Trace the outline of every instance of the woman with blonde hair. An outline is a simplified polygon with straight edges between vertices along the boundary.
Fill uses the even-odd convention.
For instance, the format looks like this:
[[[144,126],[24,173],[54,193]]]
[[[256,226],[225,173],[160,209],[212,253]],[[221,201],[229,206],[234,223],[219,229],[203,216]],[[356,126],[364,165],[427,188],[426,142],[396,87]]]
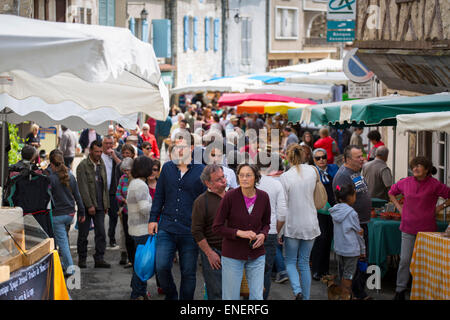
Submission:
[[[280,181],[283,186],[286,198],[287,210],[280,213],[277,219],[277,232],[279,233],[284,226],[284,234],[285,258],[286,268],[293,292],[296,300],[309,300],[310,296],[311,278],[311,272],[309,264],[310,254],[314,243],[314,239],[320,235],[320,230],[314,200],[314,191],[318,174],[316,168],[304,163],[308,160],[305,148],[296,144],[291,144],[287,150],[287,159],[291,168],[280,176]],[[299,275],[297,269],[297,264],[300,270],[301,276],[299,282]]]
[[[79,222],[84,222],[85,218],[85,208],[79,192],[77,181],[73,175],[64,164],[64,160],[62,152],[56,149],[51,152],[49,157],[50,159],[49,177],[51,186],[53,223],[55,242],[59,249],[63,269],[65,274],[72,274],[74,271],[69,268],[73,265],[66,228],[71,226],[72,221],[75,214],[75,201],[78,209],[78,218]]]

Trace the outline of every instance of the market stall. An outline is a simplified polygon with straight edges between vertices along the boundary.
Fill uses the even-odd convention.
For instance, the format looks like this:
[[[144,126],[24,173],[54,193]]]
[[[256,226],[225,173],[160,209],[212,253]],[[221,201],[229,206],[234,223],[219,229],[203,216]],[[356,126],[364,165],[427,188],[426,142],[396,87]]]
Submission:
[[[377,217],[379,218],[372,218],[368,225],[369,235],[369,255],[368,259],[370,263],[378,265],[381,270],[381,275],[383,278],[388,270],[388,256],[393,256],[400,255],[401,245],[401,241],[400,220],[396,220],[391,218]],[[442,232],[446,230],[448,223],[441,221],[437,221],[437,228],[438,232]]]

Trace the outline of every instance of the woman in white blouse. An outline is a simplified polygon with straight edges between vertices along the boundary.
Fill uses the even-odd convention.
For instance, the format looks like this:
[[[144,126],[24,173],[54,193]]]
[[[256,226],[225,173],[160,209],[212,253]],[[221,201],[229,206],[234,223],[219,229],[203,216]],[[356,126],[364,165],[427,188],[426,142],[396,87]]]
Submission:
[[[293,292],[296,300],[309,300],[310,296],[311,278],[311,272],[309,264],[310,254],[314,243],[314,239],[320,235],[320,230],[314,200],[314,192],[317,176],[317,171],[311,166],[305,163],[307,160],[307,154],[303,147],[297,144],[293,144],[288,147],[287,156],[291,168],[280,176],[280,180],[284,190],[286,198],[287,208],[285,215],[279,214],[277,220],[277,231],[280,232],[284,225],[284,244],[286,268]],[[301,282],[300,284],[297,268],[297,264],[301,274]]]
[[[133,161],[131,172],[133,179],[129,184],[127,194],[128,224],[128,231],[134,242],[134,251],[136,251],[137,246],[140,244],[146,244],[148,237],[148,223],[152,201],[147,183],[147,178],[152,175],[153,162],[150,157],[140,156]],[[131,282],[132,291],[131,294],[131,299],[136,300],[148,300],[147,289],[147,282],[140,279],[135,272],[134,270]]]

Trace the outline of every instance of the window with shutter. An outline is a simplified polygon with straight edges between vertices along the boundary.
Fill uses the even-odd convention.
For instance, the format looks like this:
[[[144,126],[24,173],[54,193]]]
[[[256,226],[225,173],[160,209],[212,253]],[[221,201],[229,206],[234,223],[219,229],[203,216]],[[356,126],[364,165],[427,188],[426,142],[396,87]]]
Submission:
[[[132,34],[134,35],[136,34],[135,27],[135,21],[134,17],[130,17],[129,22],[129,28]]]
[[[149,41],[149,24],[147,20],[148,19],[141,19],[141,23],[142,25],[141,27],[142,31],[141,36],[141,40],[148,43]]]
[[[215,19],[214,20],[214,51],[218,51],[219,49],[219,31],[220,26],[219,24],[220,20],[217,18]]]
[[[184,16],[184,51],[187,52],[189,47],[189,18],[188,16]]]
[[[198,50],[198,19],[197,17],[193,17],[193,42],[193,50],[196,51]]]
[[[92,9],[88,8],[86,10],[86,23],[90,25],[92,24]]]
[[[244,65],[250,65],[251,61],[251,47],[252,23],[251,19],[247,17],[243,17],[241,21],[241,63]]]
[[[156,57],[161,58],[161,57],[166,58],[171,58],[171,21],[168,19],[153,19],[152,22],[152,40],[155,53]]]
[[[107,0],[107,25],[110,26],[115,26],[115,0]]]
[[[275,33],[275,39],[298,39],[298,8],[286,7],[276,7],[276,11],[275,24],[276,28]]]
[[[79,6],[78,11],[78,22],[82,24],[85,24],[85,21],[84,8],[80,8]]]
[[[98,7],[99,23],[101,25],[107,25],[107,1],[109,0],[99,0],[99,9]]]
[[[102,25],[115,26],[115,0],[99,0],[99,24]]]
[[[208,51],[210,46],[210,19],[209,17],[205,17],[205,51]]]

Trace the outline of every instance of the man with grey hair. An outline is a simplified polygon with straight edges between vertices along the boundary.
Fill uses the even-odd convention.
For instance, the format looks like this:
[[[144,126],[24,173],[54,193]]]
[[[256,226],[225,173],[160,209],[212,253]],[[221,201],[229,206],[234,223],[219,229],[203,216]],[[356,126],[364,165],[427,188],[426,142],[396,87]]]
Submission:
[[[375,154],[375,159],[365,164],[362,169],[362,174],[368,185],[369,191],[371,198],[376,198],[383,199],[389,201],[388,192],[390,188],[393,183],[393,179],[391,171],[386,162],[388,158],[389,151],[387,147],[381,146],[376,149]]]
[[[201,250],[201,254],[203,274],[206,285],[208,300],[221,300],[222,296],[221,252],[222,242],[222,237],[212,231],[212,226],[221,201],[226,192],[227,184],[223,169],[220,165],[212,164],[205,167],[200,177],[202,182],[208,189],[195,200],[193,206],[191,232],[196,242]]]

